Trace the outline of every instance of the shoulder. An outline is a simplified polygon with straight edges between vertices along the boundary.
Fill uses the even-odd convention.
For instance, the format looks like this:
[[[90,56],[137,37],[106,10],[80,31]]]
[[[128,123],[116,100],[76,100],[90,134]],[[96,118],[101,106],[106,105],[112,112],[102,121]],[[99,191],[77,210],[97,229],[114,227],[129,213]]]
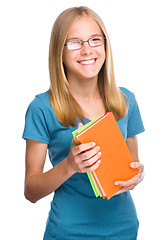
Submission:
[[[35,97],[31,103],[29,105],[27,110],[26,115],[27,116],[33,117],[40,120],[40,121],[44,120],[47,125],[50,126],[60,126],[59,120],[58,120],[56,115],[51,105],[49,97],[49,91],[46,91],[46,92],[35,95]]]
[[[43,109],[44,109],[50,106],[49,95],[47,90],[46,92],[35,95],[35,97],[29,105],[29,108],[36,109],[40,109],[38,108]]]
[[[128,110],[126,115],[127,121],[127,138],[131,137],[140,133],[144,131],[145,130],[144,127],[140,112],[138,104],[135,96],[134,93],[129,90],[125,88],[121,87],[120,89],[126,97],[127,104],[128,106]]]
[[[129,99],[134,99],[135,97],[134,93],[126,88],[124,87],[119,87],[119,88],[124,95]]]
[[[139,114],[139,109],[137,101],[135,96],[133,92],[124,87],[120,87],[120,89],[125,96],[127,104],[127,109],[128,107],[127,115],[129,119],[132,113],[133,114],[135,113],[136,115],[138,111]]]
[[[35,95],[34,99],[31,101],[27,109],[26,113],[26,117],[30,116],[36,118],[34,117],[40,116],[40,118],[48,118],[49,113],[51,108],[49,97],[48,91],[46,91],[46,92]]]
[[[124,87],[121,87],[119,88],[124,95],[125,97],[129,108],[131,108],[134,104],[136,100],[135,96],[133,92]]]
[[[36,95],[34,101],[39,104],[44,105],[46,107],[50,105],[49,94],[49,92],[47,91],[43,93],[41,93]]]
[[[41,94],[39,94],[35,96],[34,100],[30,103],[26,112],[25,121],[25,126],[23,134],[23,138],[26,139],[32,139],[37,141],[46,143],[48,144],[50,140],[50,135],[48,126],[49,120],[48,122],[49,115],[46,107],[48,103],[47,92]]]

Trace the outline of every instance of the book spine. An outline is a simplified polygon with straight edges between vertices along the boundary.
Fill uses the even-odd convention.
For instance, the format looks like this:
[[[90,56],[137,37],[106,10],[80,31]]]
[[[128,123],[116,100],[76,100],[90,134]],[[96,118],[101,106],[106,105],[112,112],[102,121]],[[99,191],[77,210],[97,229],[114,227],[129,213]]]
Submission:
[[[106,197],[106,193],[105,193],[103,188],[102,185],[101,185],[99,180],[95,172],[95,171],[92,172],[96,182],[99,187],[101,193],[104,199]]]

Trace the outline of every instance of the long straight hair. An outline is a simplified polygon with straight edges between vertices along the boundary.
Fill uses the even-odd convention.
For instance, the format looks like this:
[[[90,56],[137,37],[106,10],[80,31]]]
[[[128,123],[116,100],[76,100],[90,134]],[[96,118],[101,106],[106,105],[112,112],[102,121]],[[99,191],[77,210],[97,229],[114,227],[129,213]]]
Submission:
[[[111,47],[108,35],[104,24],[99,16],[95,12],[88,8],[83,6],[81,7],[76,7],[70,8],[64,11],[59,15],[54,24],[52,29],[50,41],[49,52],[49,65],[50,83],[49,96],[51,105],[58,119],[62,125],[67,126],[71,125],[75,127],[78,116],[84,124],[84,118],[83,113],[81,108],[70,92],[68,80],[66,76],[66,70],[63,63],[63,51],[66,40],[69,30],[73,23],[83,16],[86,15],[90,17],[97,22],[99,26],[105,37],[105,61],[98,75],[98,85],[101,96],[105,107],[105,111],[111,111],[113,114],[116,120],[120,119],[126,114],[127,110],[127,106],[126,99],[124,95],[117,86],[116,83],[114,74],[112,54]]]

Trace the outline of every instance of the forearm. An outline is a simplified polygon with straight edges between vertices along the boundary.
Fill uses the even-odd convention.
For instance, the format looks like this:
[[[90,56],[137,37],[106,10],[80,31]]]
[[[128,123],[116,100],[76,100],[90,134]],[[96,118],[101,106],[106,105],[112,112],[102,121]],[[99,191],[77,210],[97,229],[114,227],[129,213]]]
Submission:
[[[127,138],[126,142],[128,147],[135,162],[139,162],[138,149],[138,143],[137,138],[136,136],[132,136],[134,137]]]
[[[64,160],[50,170],[44,173],[36,174],[33,175],[28,177],[27,178],[25,181],[25,198],[34,203],[38,201],[40,199],[48,195],[60,187],[67,179],[71,177],[74,173],[70,167],[69,169],[69,165],[67,161],[67,158],[64,159]]]
[[[27,141],[26,164],[25,190],[25,197],[30,201],[34,203],[40,199],[48,195],[59,188],[65,181],[71,177],[74,173],[78,172],[82,173],[95,171],[98,167],[100,163],[98,160],[101,154],[99,153],[100,148],[96,146],[92,143],[87,143],[76,146],[75,142],[72,138],[71,145],[69,155],[65,159],[50,170],[44,173],[43,172],[43,168],[45,160],[47,145],[45,144],[38,143],[34,141]]]

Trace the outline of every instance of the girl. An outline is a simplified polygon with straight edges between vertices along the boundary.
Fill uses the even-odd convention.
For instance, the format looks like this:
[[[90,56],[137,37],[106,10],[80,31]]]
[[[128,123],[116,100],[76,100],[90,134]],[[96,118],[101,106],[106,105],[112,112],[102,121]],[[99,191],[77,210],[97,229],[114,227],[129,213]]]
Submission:
[[[55,191],[54,197],[52,202],[44,236],[44,240],[61,239],[111,240],[115,239],[122,240],[131,240],[136,239],[139,225],[134,204],[129,191],[131,190],[141,181],[144,167],[139,161],[138,156],[138,147],[136,135],[144,131],[144,129],[139,110],[134,94],[125,88],[118,88],[115,81],[110,43],[107,32],[103,23],[97,14],[87,7],[69,8],[61,13],[54,23],[51,35],[49,55],[50,88],[47,92],[37,95],[28,107],[23,138],[26,139],[26,163],[25,186],[25,197],[33,203]],[[111,111],[115,117],[119,127],[135,161],[131,166],[133,168],[138,168],[139,172],[135,177],[127,181],[120,181],[120,179],[115,183],[123,187],[109,200],[95,197],[86,173],[96,170],[101,163],[101,149],[92,142],[76,146],[71,133],[78,127],[103,114],[108,111]],[[53,168],[43,174],[43,168],[45,161],[47,149]]]

